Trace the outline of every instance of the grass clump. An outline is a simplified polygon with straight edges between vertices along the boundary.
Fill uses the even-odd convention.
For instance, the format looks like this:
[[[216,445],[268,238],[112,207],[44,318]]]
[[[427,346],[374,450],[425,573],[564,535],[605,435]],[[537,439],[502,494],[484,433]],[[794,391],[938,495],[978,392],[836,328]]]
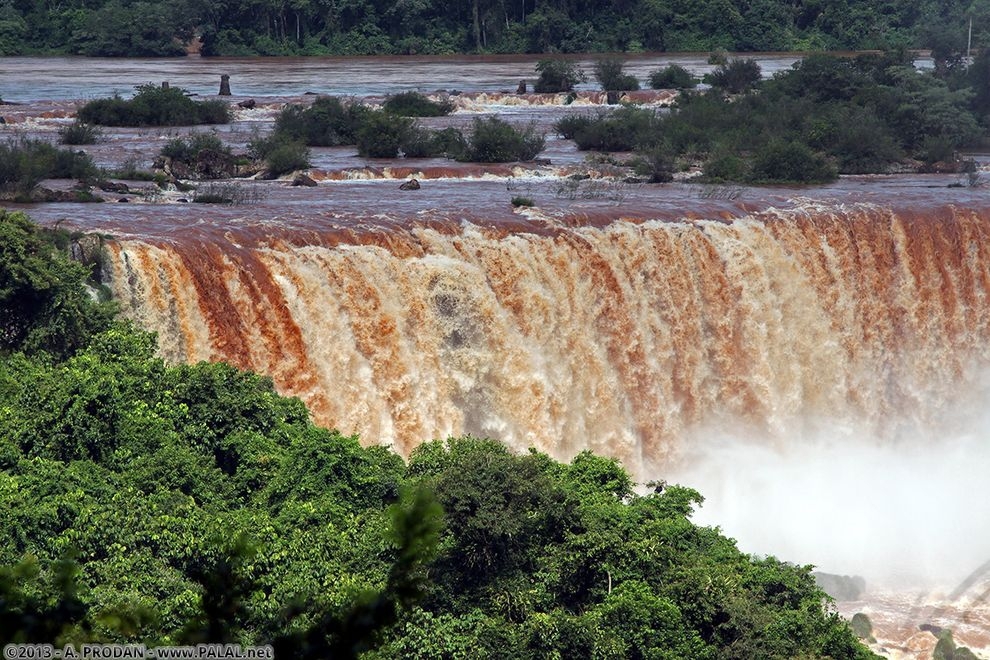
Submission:
[[[485,119],[475,119],[471,133],[465,138],[465,150],[457,156],[457,160],[469,162],[494,163],[521,161],[532,161],[545,147],[545,136],[536,132],[535,125],[531,124],[521,129],[495,117]]]
[[[59,143],[65,145],[85,145],[94,144],[102,138],[103,133],[101,129],[97,126],[77,120],[72,123],[59,129]]]
[[[697,86],[697,81],[689,71],[680,65],[674,64],[652,72],[649,77],[649,84],[652,89],[675,89],[679,90],[692,89]]]
[[[231,121],[230,107],[224,101],[195,101],[188,97],[183,89],[175,87],[162,88],[149,83],[137,87],[137,94],[127,101],[119,96],[91,101],[80,108],[77,114],[79,122],[109,126],[185,126],[211,124],[225,124]]]
[[[383,104],[383,109],[394,114],[409,117],[433,117],[449,115],[454,109],[454,104],[448,97],[437,103],[419,92],[411,91],[388,96]]]

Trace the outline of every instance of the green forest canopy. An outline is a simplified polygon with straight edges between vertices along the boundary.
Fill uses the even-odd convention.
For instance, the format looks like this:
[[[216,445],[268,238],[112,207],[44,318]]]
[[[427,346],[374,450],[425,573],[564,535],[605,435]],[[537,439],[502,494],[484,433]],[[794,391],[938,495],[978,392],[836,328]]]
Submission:
[[[3,0],[0,4],[0,55],[58,53],[100,56],[159,56],[184,54],[184,43],[199,34],[207,55],[313,55],[491,53],[690,51],[862,50],[906,47],[966,49],[967,25],[972,18],[974,47],[990,46],[990,0],[619,0],[586,2],[582,0],[519,1],[355,0],[330,4],[305,0],[251,1],[183,0],[155,3],[142,0],[70,0],[56,3],[38,0]]]
[[[154,355],[155,338],[113,318],[113,303],[95,301],[85,290],[86,270],[68,261],[52,240],[66,237],[33,226],[23,214],[0,211],[0,312],[5,320],[18,309],[17,322],[4,328],[0,348],[0,534],[7,540],[0,549],[0,642],[142,642],[150,645],[209,642],[272,644],[278,658],[364,657],[633,658],[873,658],[833,609],[806,567],[747,556],[715,529],[695,526],[688,518],[701,495],[679,485],[637,496],[629,476],[615,461],[583,452],[565,465],[535,451],[516,456],[498,442],[469,437],[424,443],[406,462],[388,450],[313,425],[302,402],[277,395],[269,379],[222,364],[168,365]]]

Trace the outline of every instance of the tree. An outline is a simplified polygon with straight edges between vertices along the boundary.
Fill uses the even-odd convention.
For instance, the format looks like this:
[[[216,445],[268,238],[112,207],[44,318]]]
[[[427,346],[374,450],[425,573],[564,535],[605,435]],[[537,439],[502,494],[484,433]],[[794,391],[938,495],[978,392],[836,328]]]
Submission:
[[[44,238],[42,232],[21,213],[0,210],[0,354],[21,351],[30,353],[46,351],[59,358],[67,357],[86,344],[94,334],[110,326],[116,308],[110,303],[95,301],[87,290],[87,271],[82,265],[74,262]]]
[[[567,92],[573,90],[574,86],[585,81],[587,77],[577,67],[574,63],[561,59],[543,59],[538,62],[535,67],[539,77],[533,88],[536,93],[554,93]]]

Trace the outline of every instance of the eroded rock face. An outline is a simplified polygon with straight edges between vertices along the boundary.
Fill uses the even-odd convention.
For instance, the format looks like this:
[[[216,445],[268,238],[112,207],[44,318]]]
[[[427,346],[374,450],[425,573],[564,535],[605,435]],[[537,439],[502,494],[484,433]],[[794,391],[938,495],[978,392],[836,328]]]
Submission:
[[[236,160],[232,155],[221,151],[209,149],[203,149],[197,153],[192,161],[188,161],[162,156],[155,160],[155,169],[162,171],[168,176],[177,179],[214,179],[233,178],[237,172]]]

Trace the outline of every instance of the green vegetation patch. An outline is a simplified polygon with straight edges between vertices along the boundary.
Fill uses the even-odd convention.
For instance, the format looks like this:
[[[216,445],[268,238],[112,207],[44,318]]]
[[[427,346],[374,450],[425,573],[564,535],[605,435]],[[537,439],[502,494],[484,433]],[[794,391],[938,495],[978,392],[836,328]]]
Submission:
[[[218,100],[196,101],[188,97],[185,91],[176,87],[161,87],[151,84],[137,86],[137,92],[133,98],[126,100],[118,96],[91,101],[82,106],[77,113],[78,120],[86,123],[110,126],[183,126],[230,123],[232,114],[226,102]]]

